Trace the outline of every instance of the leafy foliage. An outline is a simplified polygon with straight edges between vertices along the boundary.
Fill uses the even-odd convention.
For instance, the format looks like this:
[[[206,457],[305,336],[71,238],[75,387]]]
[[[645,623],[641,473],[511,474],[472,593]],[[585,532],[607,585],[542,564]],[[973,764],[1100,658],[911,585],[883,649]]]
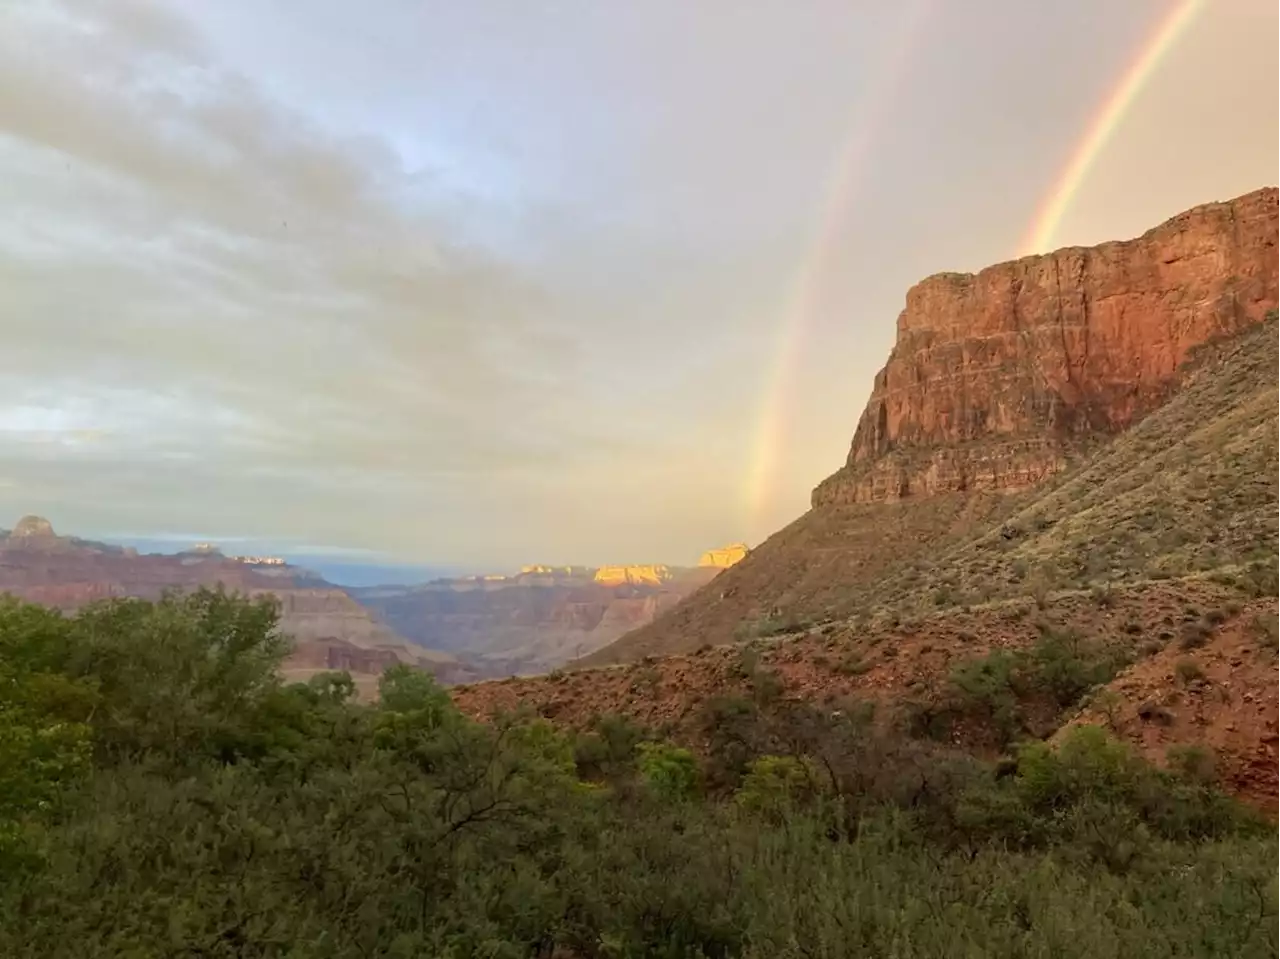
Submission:
[[[655,794],[668,801],[681,801],[693,798],[699,789],[699,769],[695,758],[689,750],[664,743],[645,742],[639,746],[639,771],[646,784]]]
[[[0,603],[0,951],[5,957],[562,957],[781,957],[866,955],[1264,956],[1276,951],[1275,835],[1213,789],[1206,756],[1180,755],[1171,774],[1153,769],[1098,729],[1080,729],[1055,749],[1032,741],[1002,768],[892,733],[856,702],[827,709],[768,696],[714,701],[706,709],[707,749],[696,754],[614,715],[575,735],[521,711],[480,724],[462,716],[430,676],[400,667],[386,672],[377,704],[356,703],[350,676],[331,672],[285,686],[274,673],[283,645],[272,608],[216,592],[155,602],[111,602],[71,618],[13,602]],[[1052,699],[1080,687],[1075,665],[1046,646],[1037,658],[965,672],[958,685],[989,698],[1034,674]]]
[[[951,696],[948,711],[959,717],[975,718],[987,724],[1001,746],[1006,745],[1021,735],[1035,734],[1031,705],[1042,704],[1055,717],[1063,710],[1078,704],[1087,692],[1113,678],[1124,663],[1124,658],[1117,648],[1084,640],[1078,634],[1041,623],[1041,635],[1031,649],[1024,651],[995,650],[983,657],[964,661],[953,670],[949,683]]]

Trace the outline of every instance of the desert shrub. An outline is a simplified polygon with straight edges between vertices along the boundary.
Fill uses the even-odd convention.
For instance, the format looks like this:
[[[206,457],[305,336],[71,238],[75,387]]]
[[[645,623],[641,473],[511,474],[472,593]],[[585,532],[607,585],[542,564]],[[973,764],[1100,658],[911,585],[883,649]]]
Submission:
[[[1183,625],[1179,644],[1182,649],[1189,650],[1200,648],[1206,645],[1212,634],[1212,627],[1204,618]]]
[[[646,742],[639,745],[639,771],[646,785],[657,795],[666,801],[681,801],[691,799],[699,789],[701,776],[697,761],[690,750],[667,743]]]
[[[1252,620],[1250,624],[1250,631],[1260,646],[1265,650],[1275,652],[1280,642],[1280,629],[1276,615],[1268,613],[1259,613]]]
[[[1174,745],[1167,750],[1167,759],[1170,770],[1177,776],[1193,784],[1211,784],[1217,781],[1216,760],[1212,751],[1206,747],[1198,745]]]
[[[618,714],[607,714],[593,718],[587,730],[578,734],[574,743],[574,760],[579,778],[585,781],[616,781],[634,770],[639,745],[652,737],[652,733],[625,716]]]
[[[813,626],[810,621],[791,615],[778,615],[741,623],[735,631],[737,638],[744,640],[756,638],[761,639],[805,630]]]
[[[1099,643],[1088,643],[1073,631],[1060,631],[1050,628],[1042,630],[1041,636],[1030,652],[1024,671],[1025,681],[1030,685],[1047,692],[1060,709],[1075,705],[1088,690],[1114,678],[1125,658],[1116,650]]]
[[[798,807],[809,803],[822,792],[824,777],[811,758],[790,756],[763,756],[751,762],[741,785],[733,797],[741,808],[781,822]]]
[[[335,672],[285,686],[271,668],[274,620],[235,597],[98,609],[84,622],[0,601],[0,856],[0,955],[22,959],[115,959],[122,956],[293,957],[718,957],[1053,955],[1069,959],[1188,955],[1247,957],[1275,954],[1276,837],[1215,790],[1202,755],[1171,752],[1169,772],[1155,769],[1097,729],[1072,732],[1055,748],[1035,743],[994,767],[939,743],[910,740],[856,701],[832,705],[730,697],[708,703],[699,735],[708,741],[704,790],[698,756],[618,716],[603,716],[574,736],[522,709],[478,724],[461,714],[431,677],[404,668],[387,672],[378,704],[355,702],[351,677]],[[146,640],[157,644],[134,665],[119,660]],[[123,678],[148,676],[158,688],[132,689]]]
[[[1052,589],[1054,584],[1051,572],[1045,566],[1036,570],[1028,580],[1029,592],[1037,608],[1043,610],[1047,608]]]
[[[946,705],[934,702],[926,698],[909,698],[900,702],[898,710],[898,726],[905,735],[912,739],[923,739],[939,741],[947,738],[954,719],[954,710]]]
[[[730,673],[734,678],[749,680],[760,664],[760,651],[754,646],[748,646],[741,649],[730,667]]]
[[[751,673],[750,680],[753,696],[758,704],[766,706],[780,698],[784,691],[785,685],[783,680],[776,670],[757,668]]]
[[[1019,726],[1018,694],[1013,686],[1019,661],[1014,654],[1004,650],[996,650],[986,656],[964,662],[954,668],[949,678],[950,690],[964,711],[978,714],[996,730],[1002,742],[1008,741],[1017,731]]]
[[[1112,679],[1126,659],[1117,648],[1095,641],[1087,641],[1074,632],[1059,630],[1048,624],[1041,624],[1039,637],[1030,649],[1015,651],[996,649],[985,656],[964,661],[953,669],[948,680],[949,711],[957,715],[981,720],[993,731],[999,744],[1005,745],[1027,731],[1028,708],[1038,700],[1045,700],[1057,711],[1076,705],[1089,690]]]
[[[1193,659],[1185,657],[1176,661],[1174,665],[1174,673],[1178,680],[1184,684],[1203,678],[1204,674],[1202,667]]]
[[[654,666],[646,666],[641,668],[631,686],[632,692],[645,693],[651,695],[655,693],[661,684],[662,676],[661,671]]]
[[[762,753],[758,735],[759,711],[754,701],[738,695],[713,697],[701,710],[702,731],[707,745],[707,759],[704,767],[705,783],[709,791],[717,795],[729,794],[738,787],[752,760]]]
[[[1273,598],[1280,592],[1280,577],[1278,577],[1278,567],[1277,558],[1273,555],[1265,560],[1252,562],[1245,567],[1237,581],[1238,587],[1250,598]]]

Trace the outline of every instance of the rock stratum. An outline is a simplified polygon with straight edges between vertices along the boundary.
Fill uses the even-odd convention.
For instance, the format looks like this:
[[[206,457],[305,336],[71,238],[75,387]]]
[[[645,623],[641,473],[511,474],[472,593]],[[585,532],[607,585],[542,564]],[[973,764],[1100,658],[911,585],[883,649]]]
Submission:
[[[726,569],[742,561],[750,550],[745,544],[737,543],[704,552],[700,558],[698,565],[702,567],[710,567],[718,569]]]
[[[672,570],[668,566],[659,564],[649,564],[647,565],[610,565],[597,568],[592,576],[595,582],[606,586],[629,585],[643,585],[660,586],[673,578]]]
[[[610,566],[595,568],[530,565],[514,576],[471,577],[438,581],[417,586],[391,586],[350,589],[350,594],[382,620],[416,643],[460,655],[475,670],[488,677],[546,672],[602,648],[630,631],[645,625],[720,574],[720,567]]]
[[[1261,320],[1277,299],[1277,190],[1265,188],[1229,201],[1196,206],[1134,239],[1022,258],[969,274],[944,273],[927,278],[908,292],[890,359],[876,377],[844,467],[814,489],[813,506],[881,501],[951,491],[1024,489],[1063,469],[1072,456],[1097,438],[1116,434],[1165,401],[1184,361],[1200,344],[1236,333]]]
[[[447,683],[475,677],[453,656],[417,646],[405,640],[341,590],[300,569],[283,564],[256,564],[225,556],[210,547],[177,554],[139,554],[136,550],[56,534],[50,522],[40,517],[23,517],[10,532],[0,531],[0,592],[69,612],[98,600],[128,597],[156,600],[169,590],[183,591],[218,586],[253,597],[271,595],[280,602],[280,629],[294,638],[294,648],[284,665],[285,678],[301,679],[323,670],[346,669],[364,690],[370,690],[386,666],[404,662],[430,671]]]
[[[1102,449],[1179,393],[1198,356],[1272,318],[1277,307],[1277,189],[1268,187],[1229,201],[1198,205],[1134,239],[1022,258],[971,274],[939,274],[913,287],[898,321],[897,341],[856,427],[847,462],[813,491],[811,510],[758,546],[706,588],[644,627],[586,658],[584,665],[602,665],[695,649],[877,603],[877,588],[889,571],[922,563],[1017,511],[1016,495],[1036,489]],[[940,587],[939,604],[956,591]]]

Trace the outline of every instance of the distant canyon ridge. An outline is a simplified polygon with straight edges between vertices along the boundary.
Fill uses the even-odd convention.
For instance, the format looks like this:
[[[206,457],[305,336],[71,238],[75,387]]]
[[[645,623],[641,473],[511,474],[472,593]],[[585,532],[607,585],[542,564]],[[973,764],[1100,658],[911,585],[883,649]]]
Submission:
[[[440,580],[422,585],[351,588],[348,593],[399,633],[417,644],[466,657],[473,667],[488,676],[544,672],[572,662],[649,623],[747,555],[747,546],[738,544],[705,552],[695,568],[658,565],[615,565],[596,567],[530,565],[512,576],[494,575]]]
[[[93,601],[121,597],[157,599],[167,591],[219,586],[251,597],[273,595],[281,606],[281,629],[294,639],[294,647],[284,666],[285,678],[298,681],[325,670],[347,670],[368,693],[385,667],[401,662],[430,671],[446,684],[550,670],[605,646],[660,614],[748,554],[741,543],[706,552],[694,568],[659,565],[563,566],[530,565],[513,575],[486,575],[444,579],[416,586],[343,588],[274,556],[228,556],[209,543],[173,554],[141,553],[135,549],[57,533],[46,518],[26,515],[9,531],[0,530],[0,593],[70,612]]]

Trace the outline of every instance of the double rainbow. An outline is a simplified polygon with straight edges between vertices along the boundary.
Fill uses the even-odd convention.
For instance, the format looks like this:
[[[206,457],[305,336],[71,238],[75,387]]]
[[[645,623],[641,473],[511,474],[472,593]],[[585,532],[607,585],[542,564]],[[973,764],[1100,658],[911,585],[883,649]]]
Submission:
[[[909,10],[874,74],[868,94],[859,101],[860,109],[830,181],[817,230],[780,322],[773,370],[763,394],[756,439],[744,495],[746,525],[753,534],[764,533],[765,512],[774,495],[783,452],[789,400],[799,364],[803,334],[817,306],[823,277],[838,230],[848,219],[858,195],[867,153],[891,106],[894,91],[921,37],[931,3],[919,0]],[[1193,22],[1207,0],[1178,0],[1151,32],[1089,120],[1080,140],[1039,206],[1018,248],[1018,256],[1044,252],[1052,246],[1058,227],[1097,160],[1158,67]]]

